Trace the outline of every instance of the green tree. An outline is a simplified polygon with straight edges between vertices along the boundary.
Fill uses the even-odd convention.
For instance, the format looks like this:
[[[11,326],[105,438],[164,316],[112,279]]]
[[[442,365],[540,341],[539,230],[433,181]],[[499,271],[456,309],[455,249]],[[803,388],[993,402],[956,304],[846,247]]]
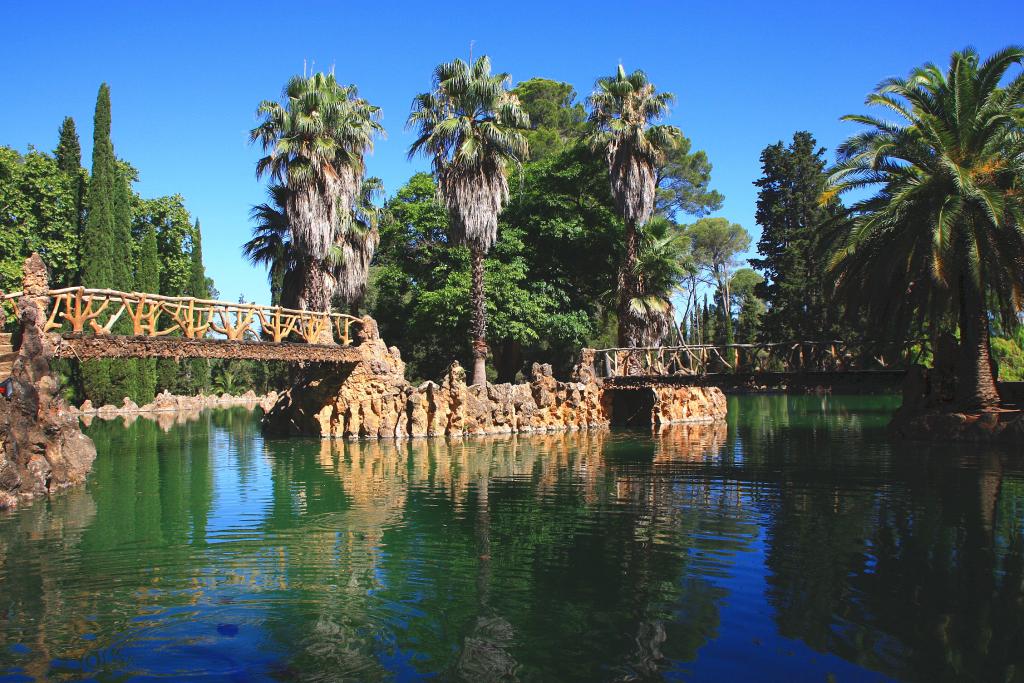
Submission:
[[[82,237],[82,261],[81,268],[83,284],[88,287],[118,289],[129,292],[132,288],[130,232],[125,238],[128,227],[120,224],[126,217],[127,178],[118,167],[111,138],[110,87],[103,83],[100,88],[95,109],[92,169],[88,194],[88,217]],[[138,374],[130,360],[121,359],[100,359],[82,363],[82,375],[84,394],[96,404],[117,403],[125,396],[136,395],[135,381]]]
[[[156,230],[152,225],[148,225],[143,232],[140,244],[140,251],[135,279],[137,290],[141,292],[149,292],[156,293],[159,288],[160,276],[160,265],[157,246]],[[136,395],[133,399],[140,405],[151,402],[155,398],[157,383],[157,359],[151,358],[145,358],[136,360],[138,374]]]
[[[417,174],[388,201],[381,229],[381,244],[375,264],[371,297],[367,300],[368,308],[380,325],[382,335],[401,349],[411,378],[437,378],[454,356],[472,358],[472,348],[456,340],[467,340],[473,314],[470,293],[472,286],[472,260],[468,249],[451,242],[447,211],[437,198],[436,186],[430,174]],[[557,306],[548,288],[528,276],[527,248],[517,228],[507,228],[485,262],[488,332],[497,343],[496,365],[499,381],[511,381],[521,365],[512,350],[538,343],[548,334],[555,334]]]
[[[762,276],[751,268],[740,268],[732,276],[730,280],[730,289],[733,300],[732,305],[738,309],[735,339],[738,343],[752,343],[756,341],[761,323],[761,318],[765,314],[766,308],[764,301],[757,296],[757,292],[764,280]]]
[[[109,86],[105,83],[100,86],[94,117],[94,134],[92,158],[92,169],[88,193],[88,217],[83,235],[82,258],[82,270],[83,284],[88,287],[111,288],[115,286],[112,259],[115,252],[113,242],[115,238],[115,185],[117,181],[116,163],[110,138],[111,119]]]
[[[710,188],[712,166],[704,150],[692,151],[692,141],[688,138],[680,135],[676,144],[666,150],[663,162],[657,167],[655,184],[656,188],[655,205],[654,213],[678,221],[685,215],[704,216],[721,208],[724,198],[722,194]]]
[[[852,205],[853,223],[838,235],[831,264],[840,294],[851,310],[864,309],[871,320],[906,330],[913,318],[956,312],[960,335],[955,394],[957,409],[981,410],[999,404],[989,341],[989,306],[1008,317],[1017,313],[1024,294],[1024,114],[1024,72],[1000,87],[1009,70],[1024,63],[1024,49],[1013,47],[999,51],[983,62],[973,49],[953,53],[946,73],[932,63],[913,70],[908,77],[883,80],[866,102],[902,119],[898,124],[869,115],[851,115],[843,118],[868,127],[840,145],[837,166],[830,178],[830,195],[856,189],[875,189],[876,193]]]
[[[767,341],[828,338],[834,335],[824,290],[825,256],[821,255],[823,238],[828,225],[843,208],[835,200],[824,204],[820,200],[826,181],[824,153],[810,133],[801,131],[794,133],[791,144],[787,146],[781,141],[764,149],[760,157],[763,175],[754,184],[759,188],[755,219],[762,229],[757,248],[761,257],[749,260],[752,266],[763,272],[766,280],[758,289],[759,296],[764,298],[769,307],[762,320],[762,337]]]
[[[167,296],[188,296],[193,266],[191,252],[194,237],[192,221],[180,194],[149,199],[134,198],[134,218],[133,233],[139,243],[149,228],[155,230],[160,267],[158,289],[154,292]],[[182,364],[174,359],[161,358],[157,360],[157,391],[169,390],[173,393],[187,393],[192,390],[187,372],[183,372]]]
[[[716,297],[717,305],[720,318],[719,336],[718,342],[728,344],[734,342],[731,303],[730,281],[737,262],[737,257],[749,248],[751,239],[749,234],[740,224],[730,223],[726,218],[702,218],[689,228],[688,234],[692,242],[692,249],[695,261],[708,272],[720,292]]]
[[[58,132],[59,140],[54,155],[60,169],[69,175],[77,175],[81,169],[81,148],[74,120],[72,117],[65,117]]]
[[[257,162],[257,176],[268,174],[273,181],[288,186],[287,209],[293,244],[304,254],[307,266],[299,299],[301,307],[324,311],[329,310],[332,295],[337,291],[345,301],[352,302],[365,284],[365,270],[356,266],[370,261],[375,242],[351,230],[351,208],[359,195],[365,169],[364,154],[372,149],[374,137],[383,131],[379,122],[380,110],[359,97],[355,86],[341,86],[332,74],[315,73],[291,78],[284,89],[285,102],[263,101],[256,112],[263,120],[251,132],[251,141],[259,142],[266,155]],[[355,262],[345,250],[358,252]]]
[[[528,142],[523,132],[529,125],[529,116],[520,108],[517,98],[507,89],[511,79],[507,73],[491,74],[490,58],[482,56],[471,65],[458,59],[438,66],[434,72],[434,90],[416,96],[407,124],[417,127],[418,136],[410,148],[410,155],[421,153],[431,159],[443,203],[448,211],[449,225],[454,242],[469,247],[472,263],[472,288],[473,384],[484,384],[486,380],[487,332],[484,258],[497,239],[499,214],[509,198],[508,167],[520,165],[528,156]]]
[[[649,322],[630,305],[640,292],[641,285],[637,278],[641,230],[654,211],[657,185],[657,168],[666,161],[668,152],[680,142],[681,134],[676,127],[651,123],[664,116],[674,98],[670,93],[659,93],[643,71],[638,70],[628,75],[620,64],[616,76],[599,79],[589,99],[591,107],[590,120],[595,130],[591,137],[591,145],[606,152],[612,194],[616,207],[625,224],[625,253],[619,268],[618,287],[618,345],[629,347],[641,345]]]
[[[518,84],[511,92],[519,99],[521,107],[529,117],[530,130],[526,132],[530,160],[541,160],[560,153],[583,137],[587,115],[582,103],[576,102],[576,91],[570,84],[543,78],[532,78]]]
[[[190,276],[188,288],[188,295],[196,298],[205,299],[210,299],[210,284],[205,271],[202,248],[202,236],[200,222],[196,219],[193,230],[190,253]],[[188,360],[189,370],[190,392],[194,394],[205,392],[209,390],[210,382],[210,365],[208,359],[198,358]]]
[[[50,272],[51,286],[59,287],[77,284],[78,259],[77,248],[78,244],[76,202],[73,188],[53,157],[31,148],[24,156],[9,147],[0,147],[0,291],[16,291],[22,288],[22,266],[25,258],[35,250],[41,254]]]
[[[675,311],[672,301],[672,296],[687,271],[686,266],[690,256],[690,243],[686,234],[680,227],[668,219],[660,216],[655,216],[648,221],[642,234],[638,253],[636,277],[638,290],[630,303],[631,312],[646,322],[641,338],[641,346],[655,346],[675,331]]]
[[[65,175],[74,198],[76,224],[75,243],[76,248],[80,246],[81,233],[84,227],[85,209],[85,196],[87,180],[87,176],[81,164],[81,147],[73,117],[65,117],[59,130],[59,141],[54,153],[58,166]],[[80,273],[76,272],[73,278],[76,284],[80,282]],[[80,257],[76,252],[76,262]]]

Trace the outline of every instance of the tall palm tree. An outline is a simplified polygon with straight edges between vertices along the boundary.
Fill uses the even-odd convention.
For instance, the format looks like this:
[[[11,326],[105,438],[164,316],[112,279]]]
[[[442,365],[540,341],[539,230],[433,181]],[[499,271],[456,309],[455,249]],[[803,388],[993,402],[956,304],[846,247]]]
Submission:
[[[591,108],[590,121],[594,129],[590,137],[592,146],[605,152],[608,165],[612,193],[617,209],[625,223],[626,246],[624,259],[618,274],[618,338],[620,346],[631,347],[641,345],[646,322],[629,303],[637,296],[640,286],[636,274],[641,228],[651,217],[655,204],[658,166],[665,161],[667,152],[676,146],[683,137],[676,127],[652,123],[665,115],[674,97],[671,93],[659,93],[643,71],[637,70],[628,75],[620,64],[616,75],[599,79],[587,101]]]
[[[847,140],[838,150],[838,159],[825,198],[853,189],[874,189],[877,193],[852,205],[853,221],[839,232],[831,265],[837,276],[838,290],[852,310],[862,309],[905,330],[909,323],[929,315],[934,326],[939,315],[952,314],[958,322],[960,337],[955,400],[959,409],[976,410],[995,406],[999,401],[989,348],[989,310],[1012,315],[1024,302],[1024,73],[1000,87],[1010,68],[1024,63],[1024,49],[1014,47],[1001,50],[982,63],[973,49],[953,53],[947,73],[931,63],[912,71],[908,78],[885,79],[866,99],[868,105],[881,107],[900,119],[894,122],[867,115],[844,116],[869,128]]]
[[[263,101],[256,112],[263,120],[250,132],[251,140],[260,144],[266,155],[257,162],[257,177],[267,174],[276,182],[288,186],[287,211],[293,244],[304,256],[307,266],[299,299],[300,307],[327,312],[336,284],[335,269],[329,256],[339,237],[348,229],[352,205],[359,192],[365,169],[364,154],[372,149],[375,136],[384,132],[379,122],[380,110],[358,96],[355,86],[341,86],[332,74],[316,73],[310,76],[294,76],[284,88],[284,102]]]
[[[484,257],[497,240],[498,216],[509,198],[508,173],[510,165],[518,167],[528,156],[528,145],[524,132],[529,126],[529,119],[508,87],[511,79],[507,73],[492,74],[489,57],[482,56],[471,65],[458,59],[438,66],[434,71],[432,92],[416,95],[407,124],[418,128],[418,136],[409,149],[410,158],[420,153],[431,158],[440,196],[447,209],[452,240],[469,248],[472,258],[472,326],[474,365],[473,384],[486,383],[486,315],[484,285]]]
[[[290,308],[297,308],[303,278],[304,264],[302,255],[293,244],[290,224],[287,215],[288,187],[274,183],[267,190],[270,201],[253,207],[249,213],[254,225],[251,239],[242,245],[243,255],[254,265],[267,267],[272,304]]]

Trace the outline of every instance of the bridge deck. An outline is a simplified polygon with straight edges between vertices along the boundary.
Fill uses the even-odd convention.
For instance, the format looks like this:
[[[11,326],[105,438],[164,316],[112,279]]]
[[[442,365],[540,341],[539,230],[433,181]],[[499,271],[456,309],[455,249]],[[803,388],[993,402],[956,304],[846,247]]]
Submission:
[[[355,363],[361,359],[358,347],[350,346],[286,342],[248,341],[221,339],[189,339],[177,337],[158,337],[107,335],[100,336],[71,334],[62,336],[62,340],[56,351],[56,356],[84,360],[102,358],[173,358],[177,359],[200,358],[270,360],[293,362]]]

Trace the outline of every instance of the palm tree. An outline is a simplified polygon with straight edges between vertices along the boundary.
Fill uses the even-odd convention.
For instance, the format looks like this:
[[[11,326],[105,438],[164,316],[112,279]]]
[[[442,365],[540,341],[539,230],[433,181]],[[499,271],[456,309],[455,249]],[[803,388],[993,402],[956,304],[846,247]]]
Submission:
[[[934,328],[945,314],[958,320],[960,335],[955,401],[960,410],[978,410],[998,405],[999,397],[989,353],[989,307],[1005,315],[1021,310],[1024,295],[1024,73],[1000,88],[1009,68],[1024,61],[1024,49],[1014,47],[1001,50],[982,63],[973,49],[953,53],[947,73],[931,63],[912,71],[907,79],[891,78],[882,82],[865,102],[885,109],[902,120],[892,122],[864,114],[843,117],[869,128],[847,140],[838,150],[838,161],[824,199],[852,189],[875,189],[877,193],[852,205],[850,227],[840,229],[831,266],[837,277],[837,289],[852,310],[863,309],[876,320],[885,320],[903,329],[927,316]]]
[[[676,224],[667,218],[656,216],[648,221],[641,237],[633,277],[638,286],[629,303],[631,314],[634,318],[645,321],[638,339],[637,346],[654,346],[663,341],[675,327],[675,311],[671,298],[688,273],[689,243],[686,233]]]
[[[329,257],[338,237],[348,230],[352,204],[358,195],[365,168],[363,155],[372,149],[374,137],[384,131],[379,122],[380,110],[359,97],[355,86],[340,86],[332,74],[316,73],[310,76],[294,76],[284,88],[284,103],[264,100],[256,111],[263,120],[250,132],[251,140],[259,143],[267,154],[257,162],[257,177],[267,174],[275,181],[289,188],[286,206],[292,242],[303,255],[307,265],[299,298],[300,307],[327,312],[336,285],[334,268]],[[351,292],[350,283],[346,282],[342,293]]]
[[[452,241],[469,247],[472,258],[472,330],[474,363],[473,384],[486,383],[486,317],[484,285],[484,257],[497,240],[498,216],[509,198],[508,167],[520,165],[528,156],[528,145],[524,132],[529,126],[529,117],[520,107],[517,98],[507,89],[511,79],[507,73],[491,74],[490,58],[482,56],[471,65],[458,59],[438,66],[433,75],[433,91],[416,96],[407,124],[418,128],[418,136],[409,149],[410,158],[420,153],[431,158],[441,200],[448,211]]]
[[[625,223],[626,251],[618,276],[618,338],[620,347],[640,346],[647,321],[633,309],[630,302],[637,296],[640,286],[636,274],[641,229],[651,216],[655,205],[658,167],[664,162],[667,152],[676,146],[682,137],[680,131],[672,126],[651,124],[665,115],[674,97],[669,93],[659,93],[643,71],[638,70],[628,75],[620,64],[616,75],[599,79],[588,101],[591,108],[590,121],[594,129],[590,137],[592,146],[605,152],[608,165],[612,193],[617,209]]]
[[[250,217],[254,224],[251,239],[242,245],[243,255],[254,265],[260,265],[268,268],[268,280],[271,290],[271,304],[290,308],[297,308],[303,279],[304,265],[302,255],[293,244],[291,229],[287,216],[288,187],[280,184],[273,184],[268,188],[269,202],[254,206],[250,212]]]
[[[364,180],[352,206],[347,228],[336,243],[331,255],[336,267],[337,290],[343,304],[354,311],[365,296],[370,264],[380,241],[379,225],[382,211],[375,203],[384,193],[383,181],[377,177],[369,177]]]

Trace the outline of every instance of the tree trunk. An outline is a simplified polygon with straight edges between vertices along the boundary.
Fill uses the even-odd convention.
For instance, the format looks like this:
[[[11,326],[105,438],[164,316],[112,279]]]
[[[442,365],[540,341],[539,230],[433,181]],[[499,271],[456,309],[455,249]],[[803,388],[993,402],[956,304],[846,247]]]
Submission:
[[[522,366],[522,347],[519,342],[507,341],[496,345],[493,355],[493,361],[497,374],[496,383],[513,383],[519,370]]]
[[[637,294],[639,284],[637,280],[636,271],[639,248],[639,236],[635,222],[626,220],[626,252],[618,273],[618,347],[639,347],[645,322],[633,312],[630,302]]]
[[[334,278],[324,267],[315,264],[306,271],[302,284],[300,295],[300,308],[305,310],[329,313],[331,309],[331,299],[333,295],[335,283]],[[317,343],[330,344],[334,343],[332,328],[329,326]]]
[[[488,348],[486,341],[486,314],[484,282],[484,255],[482,251],[474,248],[471,252],[472,256],[472,281],[471,296],[473,308],[471,326],[474,367],[472,385],[486,385],[486,360]]]
[[[984,294],[984,288],[969,275],[966,267],[962,267],[959,282],[960,306],[959,315],[960,339],[955,392],[957,409],[967,411],[976,411],[998,406],[1000,401],[990,356],[989,335],[989,324]]]
[[[312,265],[304,275],[300,295],[300,307],[305,310],[324,312],[329,312],[331,308],[331,299],[333,291],[333,279],[322,266]]]

